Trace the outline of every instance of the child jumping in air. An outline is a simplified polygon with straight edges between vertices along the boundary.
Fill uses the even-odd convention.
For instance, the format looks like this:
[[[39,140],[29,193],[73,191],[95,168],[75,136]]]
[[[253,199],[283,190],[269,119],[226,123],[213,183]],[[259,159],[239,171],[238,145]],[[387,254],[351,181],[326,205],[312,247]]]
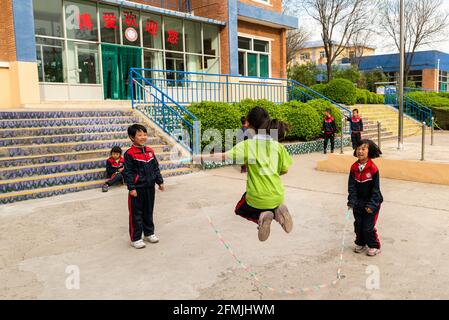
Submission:
[[[147,130],[145,126],[138,124],[134,124],[128,128],[128,135],[133,144],[125,153],[124,157],[125,163],[124,177],[129,191],[128,203],[129,209],[129,230],[131,241],[131,246],[137,249],[143,248],[146,246],[143,240],[153,243],[157,243],[159,239],[154,233],[153,213],[155,194],[155,185],[159,185],[159,190],[165,191],[164,183],[155,154],[152,148],[146,145],[148,138]],[[144,236],[142,241],[142,232]]]
[[[360,140],[357,144],[353,155],[359,159],[351,166],[349,177],[348,188],[349,193],[348,200],[348,207],[353,210],[353,214],[355,219],[354,228],[356,236],[354,253],[362,253],[368,249],[367,256],[375,256],[381,252],[381,244],[375,227],[383,199],[380,189],[380,180],[379,171],[372,159],[379,157],[382,153],[374,142],[370,140]]]
[[[122,150],[119,146],[115,146],[111,149],[110,156],[106,162],[106,172],[108,180],[105,183],[102,188],[103,193],[109,191],[109,187],[118,183],[123,183],[123,177],[122,172],[124,169],[124,159],[122,155]]]
[[[254,131],[255,135],[250,138],[239,143],[223,155],[214,155],[213,158],[219,156],[222,160],[225,156],[239,164],[245,164],[248,168],[247,176],[246,191],[235,207],[235,214],[258,224],[258,237],[260,241],[265,241],[269,238],[271,224],[273,219],[279,223],[286,233],[290,233],[293,227],[293,220],[284,202],[284,188],[280,176],[286,174],[293,160],[283,145],[271,137],[277,134],[281,140],[289,128],[286,123],[270,118],[267,111],[260,107],[254,107],[247,116],[249,130]]]

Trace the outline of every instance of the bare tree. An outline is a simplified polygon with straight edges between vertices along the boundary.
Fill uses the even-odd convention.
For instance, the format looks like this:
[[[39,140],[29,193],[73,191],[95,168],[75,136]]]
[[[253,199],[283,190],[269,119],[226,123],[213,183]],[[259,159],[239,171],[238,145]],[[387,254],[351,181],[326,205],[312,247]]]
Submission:
[[[286,52],[287,58],[286,56],[287,65],[294,60],[298,50],[302,48],[304,46],[305,42],[309,40],[310,36],[310,34],[302,27],[298,28],[300,29],[289,30],[287,31],[286,40]]]
[[[325,54],[327,59],[326,64],[328,82],[332,79],[332,66],[335,61],[351,43],[355,35],[360,34],[372,26],[373,14],[374,10],[371,10],[375,1],[371,0],[300,0],[306,12],[321,25],[321,36],[324,44]]]
[[[441,41],[447,39],[448,13],[442,10],[442,0],[407,0],[405,3],[406,32],[405,37],[406,57],[405,62],[405,78],[407,80],[416,50],[424,46],[430,45]],[[379,2],[380,21],[380,25],[385,35],[391,38],[400,52],[400,36],[399,28],[400,14],[399,1],[393,0],[384,0]]]

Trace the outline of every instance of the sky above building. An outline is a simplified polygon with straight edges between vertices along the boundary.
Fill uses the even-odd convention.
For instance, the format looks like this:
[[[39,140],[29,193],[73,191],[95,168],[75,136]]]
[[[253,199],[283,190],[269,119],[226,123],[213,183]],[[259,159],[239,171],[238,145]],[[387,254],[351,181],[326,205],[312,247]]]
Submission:
[[[310,40],[312,41],[321,40],[320,28],[319,24],[313,19],[305,13],[299,16],[299,22],[300,26],[304,26],[311,34]],[[385,38],[379,35],[373,36],[373,41],[369,44],[376,48],[376,54],[396,53],[398,51],[393,41],[385,41]],[[444,41],[436,42],[430,46],[422,47],[418,49],[419,51],[430,50],[437,50],[449,53],[449,27],[445,37]],[[449,12],[449,0],[443,0],[442,10]]]

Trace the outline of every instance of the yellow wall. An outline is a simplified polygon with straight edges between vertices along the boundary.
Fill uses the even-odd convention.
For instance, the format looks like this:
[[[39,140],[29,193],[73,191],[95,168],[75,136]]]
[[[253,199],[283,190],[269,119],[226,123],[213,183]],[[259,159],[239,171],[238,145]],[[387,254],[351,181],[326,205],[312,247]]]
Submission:
[[[39,103],[40,101],[40,97],[38,77],[37,64],[32,62],[16,62],[9,62],[9,68],[0,68],[0,108],[14,108],[19,107],[24,104]]]
[[[324,47],[317,47],[315,48],[307,48],[299,49],[296,55],[296,59],[291,63],[297,63],[302,65],[307,63],[312,62],[316,64],[326,64],[327,58],[320,58],[320,52],[325,51]],[[350,57],[350,52],[355,51],[355,47],[349,47],[344,49],[340,55],[336,58],[335,64],[339,60]],[[374,54],[375,50],[371,48],[364,48],[362,56],[369,56]],[[308,53],[310,57],[310,60],[301,60],[301,54]]]
[[[11,88],[10,71],[9,67],[0,67],[0,108],[7,108],[12,106]]]

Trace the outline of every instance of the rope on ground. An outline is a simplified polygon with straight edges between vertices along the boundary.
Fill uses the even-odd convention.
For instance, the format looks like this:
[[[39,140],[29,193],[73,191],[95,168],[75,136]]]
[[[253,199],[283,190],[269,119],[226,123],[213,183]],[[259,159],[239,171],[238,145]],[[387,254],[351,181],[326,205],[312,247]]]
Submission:
[[[303,287],[295,289],[279,289],[269,285],[261,280],[256,273],[251,270],[248,265],[243,262],[236,254],[232,249],[230,244],[224,239],[220,232],[214,224],[210,216],[207,216],[210,225],[216,235],[218,239],[222,244],[226,250],[233,258],[239,266],[245,270],[250,276],[264,288],[272,292],[275,292],[281,294],[287,294],[292,295],[296,293],[302,293],[314,291],[319,291],[322,289],[329,288],[336,285],[341,279],[343,279],[341,271],[342,271],[343,257],[344,252],[346,245],[346,236],[348,223],[350,219],[352,211],[349,209],[345,216],[345,221],[342,238],[341,245],[340,255],[339,255],[337,272],[336,275],[336,279],[326,284],[318,284],[311,286],[307,287]]]

